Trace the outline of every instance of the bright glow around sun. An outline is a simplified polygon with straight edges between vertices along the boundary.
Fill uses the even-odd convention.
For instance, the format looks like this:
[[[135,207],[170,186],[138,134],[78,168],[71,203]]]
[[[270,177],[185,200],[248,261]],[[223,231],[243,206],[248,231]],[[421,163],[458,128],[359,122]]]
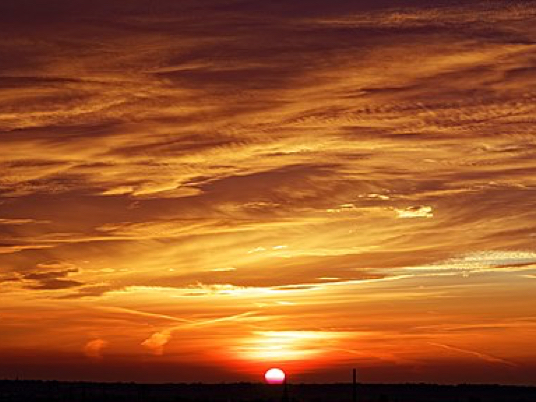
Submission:
[[[275,368],[273,368],[268,370],[265,374],[265,380],[270,384],[282,384],[285,380],[286,375],[285,374],[281,369]]]
[[[326,351],[326,341],[336,341],[354,335],[349,333],[341,332],[305,331],[255,331],[251,337],[244,340],[242,345],[236,347],[236,352],[244,359],[251,361],[264,361],[271,365],[275,362],[285,362],[311,360]]]

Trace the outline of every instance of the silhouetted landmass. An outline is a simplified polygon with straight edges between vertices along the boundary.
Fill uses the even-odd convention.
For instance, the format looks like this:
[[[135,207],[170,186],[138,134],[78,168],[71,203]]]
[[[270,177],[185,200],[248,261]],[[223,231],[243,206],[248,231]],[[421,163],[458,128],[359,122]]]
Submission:
[[[0,382],[0,401],[35,402],[49,401],[90,402],[219,402],[280,402],[283,398],[283,386],[245,383],[227,384],[158,384],[65,382],[49,381],[16,381],[6,380]],[[401,384],[395,385],[366,384],[358,386],[358,402],[536,402],[536,387],[488,385],[462,385],[452,386],[421,384]],[[288,388],[288,402],[352,402],[352,384],[290,384]]]

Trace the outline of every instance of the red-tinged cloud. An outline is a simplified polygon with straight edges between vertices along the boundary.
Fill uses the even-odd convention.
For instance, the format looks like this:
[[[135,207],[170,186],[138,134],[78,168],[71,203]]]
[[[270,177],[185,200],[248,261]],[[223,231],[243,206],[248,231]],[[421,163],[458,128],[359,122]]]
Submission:
[[[85,355],[89,358],[94,359],[102,359],[103,355],[102,354],[103,349],[108,346],[108,342],[102,339],[95,339],[90,341],[84,346],[83,351]]]
[[[171,337],[171,331],[167,330],[162,330],[164,331],[156,332],[149,337],[149,338],[142,342],[142,346],[147,348],[156,355],[162,355],[164,352],[164,346],[170,341]]]

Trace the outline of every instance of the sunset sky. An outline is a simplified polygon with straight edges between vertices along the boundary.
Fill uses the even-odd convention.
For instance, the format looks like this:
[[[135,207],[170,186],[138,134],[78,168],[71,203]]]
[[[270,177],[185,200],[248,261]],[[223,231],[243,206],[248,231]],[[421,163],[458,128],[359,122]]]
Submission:
[[[536,384],[536,1],[343,0],[0,0],[0,378],[181,382],[262,381],[266,368],[283,367],[292,381],[350,381],[353,366],[363,382],[459,382]]]

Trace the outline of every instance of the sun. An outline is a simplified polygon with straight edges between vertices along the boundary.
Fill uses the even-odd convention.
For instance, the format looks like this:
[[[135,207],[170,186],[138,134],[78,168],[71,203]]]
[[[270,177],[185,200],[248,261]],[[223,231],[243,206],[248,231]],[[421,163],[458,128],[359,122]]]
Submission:
[[[281,384],[285,382],[286,375],[285,375],[284,371],[278,368],[272,368],[265,372],[265,379],[267,383],[272,384]]]

